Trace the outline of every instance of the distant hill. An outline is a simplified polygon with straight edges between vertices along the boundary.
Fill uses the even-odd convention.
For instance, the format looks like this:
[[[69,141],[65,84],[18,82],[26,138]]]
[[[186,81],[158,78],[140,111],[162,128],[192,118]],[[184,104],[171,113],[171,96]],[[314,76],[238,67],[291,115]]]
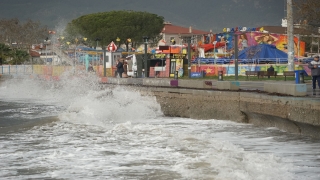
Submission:
[[[165,20],[171,22],[176,25],[187,27],[191,26],[195,29],[208,31],[211,29],[215,32],[221,32],[224,27],[234,27],[239,26],[256,27],[266,25],[281,25],[281,19],[285,16],[284,12],[285,0],[160,0],[73,0],[0,0],[0,18],[18,18],[22,20],[30,19],[35,21],[39,21],[51,28],[62,28],[68,22],[82,15],[115,10],[123,10],[144,11],[156,14],[165,17]]]

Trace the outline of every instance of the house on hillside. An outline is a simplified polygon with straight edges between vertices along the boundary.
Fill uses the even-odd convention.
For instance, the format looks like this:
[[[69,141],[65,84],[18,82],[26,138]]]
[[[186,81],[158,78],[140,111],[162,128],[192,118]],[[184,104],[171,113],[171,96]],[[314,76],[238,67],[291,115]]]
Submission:
[[[162,29],[161,34],[163,38],[159,43],[160,47],[162,45],[180,45],[188,43],[184,40],[183,41],[183,37],[191,37],[191,44],[195,44],[203,40],[205,34],[206,35],[210,33],[210,32],[205,31],[201,30],[193,29],[191,26],[188,28],[175,25],[169,22],[165,22],[165,24],[163,30]]]
[[[30,50],[29,52],[31,59],[31,63],[34,64],[39,64],[43,63],[43,60],[41,60],[40,55],[40,53],[36,51]]]

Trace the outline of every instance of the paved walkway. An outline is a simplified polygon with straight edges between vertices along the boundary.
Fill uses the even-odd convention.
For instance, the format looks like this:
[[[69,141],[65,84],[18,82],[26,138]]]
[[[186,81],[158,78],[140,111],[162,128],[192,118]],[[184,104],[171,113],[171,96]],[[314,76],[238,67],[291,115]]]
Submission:
[[[294,84],[296,82],[292,81],[239,81],[240,83],[240,89],[247,90],[258,90],[263,91],[264,89],[264,83],[266,82],[279,83],[280,85],[286,83],[290,84]],[[314,92],[312,89],[311,81],[308,81],[306,82],[307,86],[307,98],[315,98],[320,100],[320,89],[316,89]],[[13,78],[18,78],[10,75],[2,75],[2,77],[0,77],[0,82],[6,80],[4,79]],[[211,80],[213,86],[214,88],[217,81],[217,80]],[[143,78],[133,78],[133,79],[138,81],[141,80],[140,84],[141,83]],[[197,79],[200,81],[205,81],[208,79]],[[163,78],[161,78],[155,78],[158,79],[158,80]],[[172,79],[170,78],[164,78],[165,79]],[[123,80],[124,80],[128,78],[123,78]],[[150,79],[152,79],[151,77]],[[195,81],[197,81],[196,79]]]
[[[264,89],[264,83],[267,82],[277,83],[282,84],[286,83],[290,84],[294,84],[296,82],[290,81],[240,81],[240,89],[247,90],[259,90],[263,91]],[[319,98],[320,100],[320,89],[316,89],[315,92],[312,88],[311,82],[307,82],[304,84],[307,84],[307,97],[314,98]]]

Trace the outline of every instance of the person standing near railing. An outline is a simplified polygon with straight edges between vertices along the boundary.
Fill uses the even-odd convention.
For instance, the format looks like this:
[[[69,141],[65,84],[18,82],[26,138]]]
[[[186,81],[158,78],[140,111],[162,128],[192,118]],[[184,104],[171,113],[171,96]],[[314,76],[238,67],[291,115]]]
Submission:
[[[315,57],[314,55],[314,60],[309,63],[308,66],[311,70],[312,82],[312,87],[314,91],[316,88],[316,81],[318,81],[318,86],[320,90],[320,66],[319,57],[317,54]]]

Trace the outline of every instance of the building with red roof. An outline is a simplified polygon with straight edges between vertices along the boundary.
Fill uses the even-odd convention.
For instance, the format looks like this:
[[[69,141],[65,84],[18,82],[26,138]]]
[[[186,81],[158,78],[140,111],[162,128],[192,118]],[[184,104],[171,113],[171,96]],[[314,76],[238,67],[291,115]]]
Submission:
[[[200,30],[194,29],[190,26],[189,28],[173,25],[173,24],[169,22],[165,22],[164,24],[165,24],[163,29],[161,32],[161,34],[163,38],[159,43],[159,45],[167,45],[184,44],[187,42],[183,41],[183,37],[190,36],[192,37],[192,43],[197,43],[197,42],[202,40],[203,39],[203,35],[206,35],[210,33],[211,32]]]

